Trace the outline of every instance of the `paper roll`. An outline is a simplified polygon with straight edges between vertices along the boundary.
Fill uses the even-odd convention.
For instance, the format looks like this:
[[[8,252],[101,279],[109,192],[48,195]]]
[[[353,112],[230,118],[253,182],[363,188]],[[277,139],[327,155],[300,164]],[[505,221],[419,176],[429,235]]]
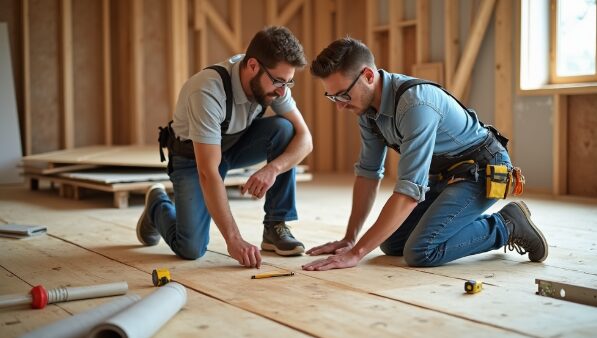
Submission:
[[[182,285],[175,282],[171,282],[159,288],[151,294],[117,314],[98,325],[91,332],[89,337],[96,338],[112,337],[133,338],[143,338],[152,336],[186,304],[187,297],[186,290]]]
[[[124,296],[120,297],[112,301],[91,309],[67,318],[39,328],[24,335],[20,338],[76,338],[86,336],[94,327],[141,299],[139,295],[133,294]]]

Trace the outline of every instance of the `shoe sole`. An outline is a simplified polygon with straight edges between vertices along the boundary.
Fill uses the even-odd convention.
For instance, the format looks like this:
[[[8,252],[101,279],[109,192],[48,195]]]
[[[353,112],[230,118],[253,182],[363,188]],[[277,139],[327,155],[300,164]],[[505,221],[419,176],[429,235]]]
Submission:
[[[138,221],[136,229],[136,233],[138,241],[142,244],[146,246],[150,246],[150,244],[146,243],[142,238],[140,234],[141,224],[141,223],[145,217],[147,209],[147,205],[149,197],[152,191],[160,188],[165,190],[165,186],[162,184],[154,184],[151,189],[146,192],[145,199],[145,206],[143,212]]]
[[[514,204],[518,206],[522,211],[525,215],[531,226],[535,232],[540,238],[545,249],[544,255],[536,262],[542,262],[547,258],[548,254],[548,245],[546,240],[542,233],[538,228],[533,222],[530,217],[531,213],[527,205],[522,201],[518,201],[520,202],[514,202]]]
[[[273,252],[281,256],[295,256],[300,255],[305,252],[304,251],[304,247],[300,246],[298,246],[291,250],[282,250],[278,249],[275,245],[263,242],[262,241],[261,246],[262,250]]]

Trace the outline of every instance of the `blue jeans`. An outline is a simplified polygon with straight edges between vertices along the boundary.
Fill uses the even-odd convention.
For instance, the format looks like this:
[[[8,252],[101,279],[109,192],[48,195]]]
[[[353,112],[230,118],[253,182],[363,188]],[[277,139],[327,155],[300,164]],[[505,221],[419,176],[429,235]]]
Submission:
[[[185,259],[195,259],[204,255],[207,249],[211,218],[205,202],[200,183],[195,160],[177,155],[170,157],[171,165],[170,180],[172,181],[176,205],[168,198],[156,200],[147,206],[150,219],[166,242],[177,255]],[[255,120],[237,142],[228,150],[222,154],[222,160],[219,166],[219,173],[223,179],[228,170],[252,165],[266,160],[270,162],[285,151],[294,134],[293,127],[289,120],[276,116]],[[265,214],[264,222],[275,221],[291,221],[297,219],[295,196],[295,168],[277,176],[273,186],[266,192],[264,208]]]
[[[482,213],[498,200],[486,198],[486,181],[482,171],[477,182],[473,178],[447,185],[447,180],[429,182],[430,189],[426,194],[426,198],[423,202],[419,203],[398,230],[393,233],[380,247],[385,254],[396,256],[404,256],[406,263],[411,266],[437,266],[467,256],[501,248],[508,242],[508,232],[502,216],[498,214],[485,215]],[[504,164],[511,167],[510,159],[506,150],[502,150],[493,157],[490,164]]]

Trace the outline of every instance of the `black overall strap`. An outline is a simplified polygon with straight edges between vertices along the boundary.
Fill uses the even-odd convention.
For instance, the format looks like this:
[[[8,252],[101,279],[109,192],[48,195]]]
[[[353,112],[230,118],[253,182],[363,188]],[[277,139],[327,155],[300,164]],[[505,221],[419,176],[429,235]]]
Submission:
[[[398,88],[395,93],[394,102],[394,111],[396,111],[399,101],[402,95],[409,89],[413,87],[418,85],[427,84],[435,86],[441,89],[445,93],[451,97],[466,111],[471,115],[475,115],[474,112],[472,112],[461,102],[448,91],[440,85],[434,82],[427,80],[416,78],[414,78],[403,82]],[[374,133],[382,137],[383,136],[377,125],[374,121],[369,120]],[[395,144],[390,144],[384,137],[385,144],[399,153],[399,147]],[[400,132],[396,128],[396,134],[401,138],[402,136]],[[480,121],[478,122],[484,127],[487,127]],[[478,120],[475,116],[473,117]]]
[[[230,75],[225,67],[217,65],[213,65],[205,68],[206,69],[210,69],[214,70],[219,74],[221,78],[223,83],[226,96],[226,115],[225,119],[221,124],[221,133],[225,134],[228,129],[231,120],[232,112],[233,97],[231,79]]]
[[[439,88],[456,101],[461,107],[467,111],[470,110],[461,102],[448,91],[440,85],[434,82],[428,80],[413,78],[402,83],[397,90],[395,94],[394,107],[396,109],[399,101],[404,92],[410,88],[419,85],[423,84],[427,84],[435,86]]]

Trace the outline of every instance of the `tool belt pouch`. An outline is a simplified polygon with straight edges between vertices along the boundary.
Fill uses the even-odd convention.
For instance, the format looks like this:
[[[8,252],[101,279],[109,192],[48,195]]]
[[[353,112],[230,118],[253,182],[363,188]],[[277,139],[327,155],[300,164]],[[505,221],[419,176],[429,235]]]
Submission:
[[[171,120],[168,125],[164,127],[159,127],[159,138],[158,138],[160,150],[160,156],[162,163],[166,160],[163,152],[163,148],[167,148],[170,156],[175,155],[181,156],[189,158],[194,159],[194,153],[193,144],[191,140],[187,140],[183,141],[175,135],[174,131],[171,126],[172,122]]]
[[[512,175],[509,169],[506,165],[494,165],[488,164],[486,168],[486,197],[492,199],[505,199],[508,195],[510,188],[510,183],[512,180]]]

